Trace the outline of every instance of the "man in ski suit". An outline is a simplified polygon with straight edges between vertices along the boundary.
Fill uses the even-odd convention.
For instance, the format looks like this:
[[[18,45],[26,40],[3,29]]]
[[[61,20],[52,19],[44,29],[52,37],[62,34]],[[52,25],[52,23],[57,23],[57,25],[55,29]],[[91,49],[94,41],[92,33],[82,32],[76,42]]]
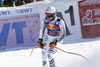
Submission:
[[[46,8],[45,16],[46,16],[44,20],[41,25],[40,33],[39,37],[38,46],[40,48],[42,48],[42,57],[43,67],[47,67],[47,58],[49,62],[49,66],[52,67],[56,67],[55,61],[53,56],[54,54],[55,52],[56,54],[56,50],[57,51],[55,47],[57,43],[57,42],[62,40],[65,34],[64,31],[65,33],[65,25],[64,21],[60,18],[56,16],[56,12],[57,10],[52,6]],[[46,33],[44,33],[45,31],[46,29]]]

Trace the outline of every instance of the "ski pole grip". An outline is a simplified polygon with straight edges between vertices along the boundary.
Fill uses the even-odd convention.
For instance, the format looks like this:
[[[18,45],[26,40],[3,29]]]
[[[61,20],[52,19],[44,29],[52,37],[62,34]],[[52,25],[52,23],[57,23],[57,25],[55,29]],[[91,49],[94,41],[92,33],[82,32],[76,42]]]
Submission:
[[[44,40],[40,38],[38,41],[38,43],[42,43],[43,41]]]

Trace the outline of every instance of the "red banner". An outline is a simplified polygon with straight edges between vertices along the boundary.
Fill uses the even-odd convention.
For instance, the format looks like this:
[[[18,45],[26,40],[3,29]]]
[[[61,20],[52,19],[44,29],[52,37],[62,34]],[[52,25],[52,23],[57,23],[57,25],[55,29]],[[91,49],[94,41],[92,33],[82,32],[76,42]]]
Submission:
[[[82,37],[85,38],[89,38],[100,37],[100,0],[87,0],[85,1],[80,1],[78,2],[79,10],[80,19],[82,32]]]

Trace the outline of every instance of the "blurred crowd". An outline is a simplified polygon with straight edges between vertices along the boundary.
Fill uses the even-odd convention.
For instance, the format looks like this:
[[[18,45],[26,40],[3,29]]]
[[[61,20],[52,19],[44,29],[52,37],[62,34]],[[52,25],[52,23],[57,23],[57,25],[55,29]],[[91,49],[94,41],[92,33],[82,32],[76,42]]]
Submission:
[[[14,7],[26,4],[39,1],[43,1],[41,0],[0,0],[0,7]]]

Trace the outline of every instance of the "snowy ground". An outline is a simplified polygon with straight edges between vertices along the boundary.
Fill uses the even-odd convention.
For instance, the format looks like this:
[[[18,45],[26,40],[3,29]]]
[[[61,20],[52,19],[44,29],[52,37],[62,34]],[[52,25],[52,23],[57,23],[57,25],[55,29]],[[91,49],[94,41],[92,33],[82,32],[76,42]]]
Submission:
[[[68,54],[58,50],[58,51],[55,55],[56,65],[57,63],[58,67],[100,67],[100,63],[99,65],[100,59],[100,38],[95,38],[91,39],[84,39],[75,41],[67,42],[68,43],[63,45],[59,44],[58,44],[57,48],[58,47],[66,51],[78,53],[86,57],[90,62],[89,62],[83,58],[79,56],[71,54]],[[30,57],[30,53],[31,51],[33,46],[29,47],[22,47],[12,48],[4,50],[0,50],[0,67],[42,67],[41,56],[41,49],[37,48],[39,49],[34,49],[33,53]]]

